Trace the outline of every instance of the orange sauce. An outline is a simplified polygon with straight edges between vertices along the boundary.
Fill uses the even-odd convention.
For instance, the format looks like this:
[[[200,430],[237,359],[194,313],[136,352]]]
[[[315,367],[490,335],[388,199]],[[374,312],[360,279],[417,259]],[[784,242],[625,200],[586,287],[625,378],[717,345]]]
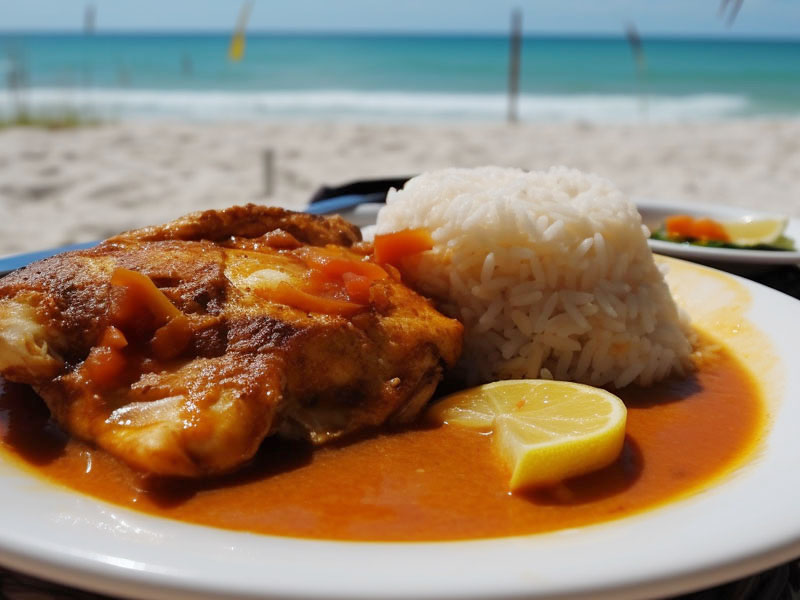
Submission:
[[[578,526],[614,519],[653,507],[703,488],[742,463],[753,450],[765,425],[764,410],[757,387],[738,361],[723,351],[691,377],[645,389],[626,390],[621,394],[629,408],[626,445],[617,463],[597,473],[577,478],[550,490],[510,494],[506,490],[508,476],[493,453],[490,437],[454,427],[425,428],[383,433],[313,450],[303,444],[268,440],[252,464],[237,474],[204,482],[150,479],[135,473],[101,451],[69,439],[50,420],[42,401],[25,387],[0,382],[0,446],[55,483],[104,500],[159,516],[216,527],[285,536],[347,540],[390,541],[452,540],[528,534]]]

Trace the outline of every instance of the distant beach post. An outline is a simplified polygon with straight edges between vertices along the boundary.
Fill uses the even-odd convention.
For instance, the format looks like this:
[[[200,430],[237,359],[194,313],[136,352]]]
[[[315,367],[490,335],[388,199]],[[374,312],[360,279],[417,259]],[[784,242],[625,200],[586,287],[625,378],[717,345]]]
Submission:
[[[508,90],[508,106],[507,119],[509,123],[514,123],[518,121],[518,102],[520,70],[522,38],[522,14],[521,9],[516,8],[512,11],[511,18],[511,27],[509,45],[509,67]]]
[[[635,65],[636,76],[639,100],[642,114],[645,118],[647,115],[647,97],[645,76],[646,74],[646,59],[643,45],[641,37],[635,25],[631,22],[626,27],[626,38],[630,46]]]

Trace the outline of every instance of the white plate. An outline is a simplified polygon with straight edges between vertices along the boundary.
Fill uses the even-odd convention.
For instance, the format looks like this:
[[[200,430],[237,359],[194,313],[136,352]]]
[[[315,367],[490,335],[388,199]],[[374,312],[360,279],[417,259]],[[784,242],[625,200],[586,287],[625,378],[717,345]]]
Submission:
[[[706,247],[655,240],[648,240],[652,250],[657,253],[717,266],[736,265],[764,266],[800,263],[800,251],[777,251],[718,248]],[[684,214],[696,217],[707,217],[717,220],[731,220],[746,216],[781,216],[742,208],[696,204],[680,204],[647,200],[637,200],[636,205],[642,217],[644,224],[654,231],[662,225],[665,218],[671,215]],[[800,221],[790,218],[785,234],[794,240],[796,247],[800,247]]]
[[[795,368],[800,330],[800,302],[765,287],[686,262],[665,260],[671,263],[670,283],[699,327],[713,330],[756,371],[768,405],[770,426],[755,456],[708,488],[662,507],[613,522],[547,534],[467,542],[423,543],[343,543],[263,536],[213,529],[152,517],[95,500],[45,482],[0,456],[0,564],[67,584],[111,594],[163,599],[248,598],[569,598],[618,599],[663,596],[717,584],[779,564],[800,555],[800,434],[800,369]]]

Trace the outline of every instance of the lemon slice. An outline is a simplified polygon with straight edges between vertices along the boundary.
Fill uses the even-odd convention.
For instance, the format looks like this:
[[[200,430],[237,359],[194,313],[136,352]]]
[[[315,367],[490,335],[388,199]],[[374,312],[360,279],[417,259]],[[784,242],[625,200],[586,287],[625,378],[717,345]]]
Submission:
[[[762,244],[768,245],[772,244],[782,236],[789,220],[785,218],[765,218],[745,217],[740,220],[722,222],[720,223],[734,245],[751,246]]]
[[[624,441],[627,412],[624,403],[619,398],[604,390],[576,383],[545,380],[511,380],[492,383],[462,391],[444,398],[429,410],[429,417],[435,421],[494,433],[494,442],[502,458],[511,471],[510,490],[555,484],[565,479],[594,471],[609,465],[618,457]]]

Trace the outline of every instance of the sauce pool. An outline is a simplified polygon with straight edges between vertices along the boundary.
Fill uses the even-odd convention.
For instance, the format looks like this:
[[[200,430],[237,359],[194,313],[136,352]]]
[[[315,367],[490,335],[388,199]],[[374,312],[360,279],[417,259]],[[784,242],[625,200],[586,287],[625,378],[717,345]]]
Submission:
[[[101,451],[70,439],[51,422],[44,404],[29,388],[0,381],[0,448],[31,466],[37,474],[84,494],[158,516],[222,528],[282,536],[365,541],[424,541],[471,539],[529,534],[585,525],[618,518],[653,507],[700,489],[742,462],[754,448],[764,425],[764,410],[757,387],[745,369],[727,351],[721,351],[690,378],[665,382],[648,389],[625,389],[620,394],[628,407],[627,439],[620,458],[607,469],[565,482],[554,489],[512,494],[507,492],[508,476],[492,448],[490,436],[451,426],[387,432],[313,450],[304,444],[268,439],[251,465],[233,475],[208,481],[163,480],[142,476]]]

